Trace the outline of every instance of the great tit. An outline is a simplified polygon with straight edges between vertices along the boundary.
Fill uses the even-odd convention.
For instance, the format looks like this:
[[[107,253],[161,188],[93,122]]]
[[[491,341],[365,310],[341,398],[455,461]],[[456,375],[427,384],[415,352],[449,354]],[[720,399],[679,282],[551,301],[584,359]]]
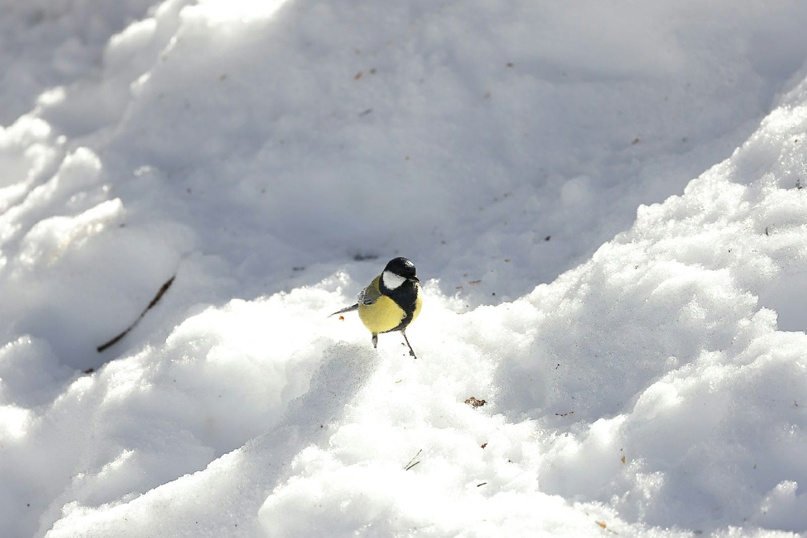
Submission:
[[[405,333],[406,328],[419,315],[422,305],[422,295],[414,264],[404,257],[398,257],[389,261],[381,274],[359,293],[357,303],[334,313],[335,315],[357,310],[362,322],[372,334],[373,348],[377,348],[378,334],[396,331],[400,331],[408,347],[412,357],[417,358]]]

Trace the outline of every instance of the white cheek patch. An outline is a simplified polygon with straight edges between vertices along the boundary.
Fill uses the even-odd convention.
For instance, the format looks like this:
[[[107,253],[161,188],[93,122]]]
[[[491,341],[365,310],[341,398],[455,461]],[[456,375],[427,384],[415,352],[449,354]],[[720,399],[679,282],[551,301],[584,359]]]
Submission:
[[[396,289],[403,284],[406,280],[405,278],[395,274],[388,271],[384,271],[381,278],[385,287],[389,289]]]

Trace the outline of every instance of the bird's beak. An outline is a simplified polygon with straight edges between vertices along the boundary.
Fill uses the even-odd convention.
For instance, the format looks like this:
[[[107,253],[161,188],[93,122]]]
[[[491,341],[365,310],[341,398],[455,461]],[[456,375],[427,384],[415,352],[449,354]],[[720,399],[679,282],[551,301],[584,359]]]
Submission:
[[[419,279],[415,276],[409,278],[410,281],[418,282],[419,284]]]

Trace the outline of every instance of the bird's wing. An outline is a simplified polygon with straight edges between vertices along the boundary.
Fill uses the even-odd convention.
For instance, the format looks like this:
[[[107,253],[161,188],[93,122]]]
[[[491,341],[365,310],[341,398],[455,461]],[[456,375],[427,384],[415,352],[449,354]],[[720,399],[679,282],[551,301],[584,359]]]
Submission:
[[[362,290],[359,294],[358,299],[358,303],[367,306],[374,304],[381,296],[381,294],[377,287],[376,287],[371,284]]]

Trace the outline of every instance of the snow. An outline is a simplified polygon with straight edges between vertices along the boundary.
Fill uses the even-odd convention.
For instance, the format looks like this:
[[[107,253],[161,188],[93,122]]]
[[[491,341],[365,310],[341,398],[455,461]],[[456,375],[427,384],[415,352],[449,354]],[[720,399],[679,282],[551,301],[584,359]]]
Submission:
[[[0,447],[0,536],[233,536],[790,536],[807,533],[807,115],[807,5],[791,0],[760,2],[540,2],[196,1],[0,0]],[[412,361],[399,334],[381,335],[377,351],[356,315],[329,318],[398,255],[414,261],[425,292],[423,312],[406,332],[419,357]],[[96,350],[136,321],[132,330],[101,353]],[[172,284],[152,307],[144,310],[168,281]]]

